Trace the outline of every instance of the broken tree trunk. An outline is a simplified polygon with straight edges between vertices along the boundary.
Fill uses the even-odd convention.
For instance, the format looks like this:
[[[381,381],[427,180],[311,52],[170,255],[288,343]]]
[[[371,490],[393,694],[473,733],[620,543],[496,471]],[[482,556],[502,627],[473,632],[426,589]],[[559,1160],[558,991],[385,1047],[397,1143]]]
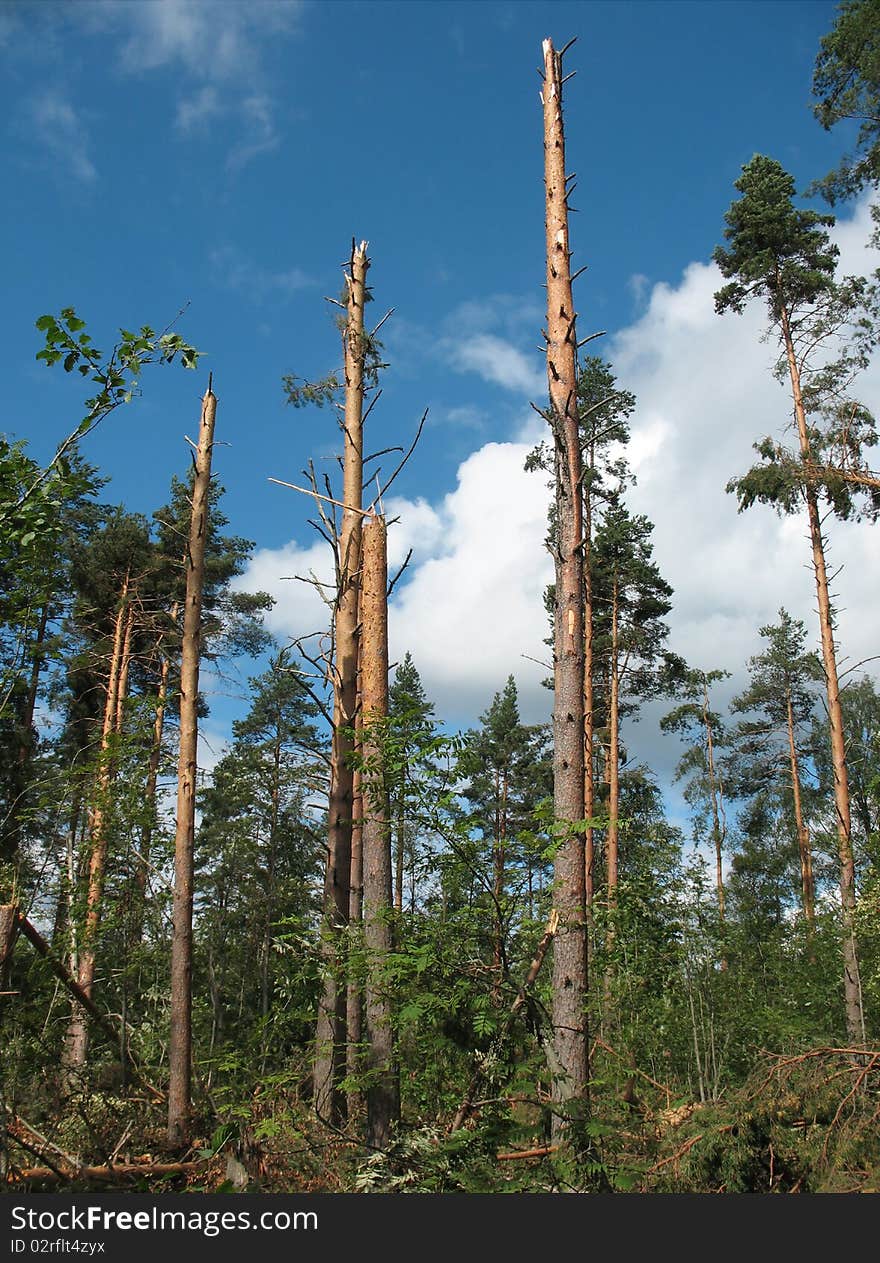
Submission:
[[[554,867],[554,902],[561,918],[553,952],[552,1007],[554,1057],[557,1068],[553,1083],[553,1137],[560,1138],[570,1120],[586,1107],[588,1075],[587,996],[587,948],[585,902],[585,849],[581,823],[584,817],[584,613],[581,457],[577,408],[577,349],[571,280],[562,96],[562,58],[548,38],[543,44],[544,163],[547,297],[547,367],[554,452],[556,517],[555,564],[553,753],[554,815],[559,838]]]
[[[182,642],[178,780],[175,846],[175,871],[172,918],[168,1115],[167,1140],[173,1150],[188,1144],[191,1105],[192,1003],[192,938],[195,812],[198,742],[198,700],[202,603],[208,521],[212,452],[217,401],[210,383],[203,398],[195,463],[186,569],[186,588]]]
[[[85,919],[77,965],[77,981],[83,993],[91,999],[95,973],[96,938],[101,918],[108,843],[107,822],[108,795],[112,779],[111,742],[116,730],[126,626],[128,619],[129,577],[127,573],[120,592],[106,689],[95,797],[89,816],[88,827],[91,849]],[[69,1087],[73,1087],[86,1064],[88,1053],[88,1027],[86,1011],[79,1003],[73,1002],[64,1053],[64,1078]]]
[[[349,921],[353,800],[353,755],[357,696],[358,647],[358,597],[362,511],[363,451],[363,410],[365,383],[366,338],[364,328],[364,306],[366,298],[367,244],[364,240],[352,250],[347,276],[347,316],[343,339],[345,386],[343,430],[343,510],[338,547],[337,595],[334,618],[333,721],[328,822],[328,850],[323,903],[322,947],[325,969],[324,987],[317,1018],[314,1077],[314,1103],[317,1114],[336,1124],[345,1118],[345,1101],[339,1085],[345,1074],[347,1055],[347,990],[344,933]]]
[[[16,924],[19,931],[45,960],[55,976],[71,994],[74,999],[95,1021],[115,1047],[121,1047],[137,1081],[157,1099],[164,1100],[164,1094],[144,1079],[137,1060],[131,1052],[128,1039],[120,1040],[118,1033],[107,1015],[99,1009],[69,971],[53,954],[48,944],[28,919],[16,909]]]
[[[5,991],[8,986],[11,969],[14,946],[18,930],[18,910],[15,904],[0,905],[0,992]]]
[[[364,1010],[368,1080],[367,1095],[367,1144],[376,1149],[387,1149],[400,1114],[399,1078],[395,1060],[391,1005],[385,973],[392,948],[393,914],[391,836],[386,775],[384,763],[384,732],[388,714],[387,536],[385,518],[373,515],[363,522],[361,669],[364,816],[362,830],[364,944],[367,961]]]

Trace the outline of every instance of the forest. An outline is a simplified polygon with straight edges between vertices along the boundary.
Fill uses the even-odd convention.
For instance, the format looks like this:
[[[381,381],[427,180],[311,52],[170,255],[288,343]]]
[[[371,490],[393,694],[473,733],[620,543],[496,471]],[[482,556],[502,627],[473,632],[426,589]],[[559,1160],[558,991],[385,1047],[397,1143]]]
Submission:
[[[65,416],[51,416],[54,455],[40,460],[9,414],[0,435],[0,1172],[6,1192],[102,1190],[291,1193],[848,1193],[880,1190],[880,654],[852,664],[835,588],[834,534],[843,522],[871,536],[880,512],[877,422],[862,392],[880,344],[880,273],[842,275],[835,217],[880,186],[880,0],[844,0],[813,54],[811,126],[850,139],[835,168],[802,187],[777,157],[759,153],[729,175],[728,209],[716,226],[714,314],[732,325],[758,310],[778,413],[753,416],[753,463],[709,491],[748,519],[763,512],[791,520],[789,567],[809,574],[811,620],[776,603],[741,663],[744,686],[731,694],[728,669],[684,656],[669,628],[676,595],[655,554],[655,524],[638,507],[632,442],[639,401],[604,350],[583,272],[592,248],[576,209],[566,145],[589,121],[563,104],[582,44],[538,40],[545,236],[533,248],[547,287],[540,341],[545,394],[525,401],[542,423],[523,470],[548,493],[544,543],[553,578],[530,593],[543,621],[544,722],[528,722],[514,673],[501,679],[474,726],[456,727],[424,682],[417,639],[394,661],[388,639],[412,558],[392,551],[397,490],[413,478],[429,412],[392,438],[376,424],[393,341],[380,255],[357,236],[340,241],[336,296],[313,306],[339,356],[333,371],[295,357],[276,388],[315,446],[299,475],[266,452],[265,476],[322,549],[327,569],[283,577],[308,589],[324,621],[294,637],[273,630],[273,594],[247,586],[257,542],[234,533],[227,507],[237,463],[216,469],[223,442],[247,422],[224,414],[224,363],[208,358],[191,314],[101,337],[75,305],[36,315],[36,369],[64,384]],[[168,454],[167,495],[149,514],[115,503],[107,474],[90,458],[95,434],[127,427],[157,382],[202,396],[182,457]],[[247,695],[216,758],[206,760],[204,734],[213,714],[204,679],[236,668],[248,678]],[[629,747],[640,714],[675,751],[674,789]],[[485,549],[502,555],[510,541],[483,517]],[[531,158],[536,184],[542,177],[540,139]],[[880,202],[870,208],[880,249]],[[468,660],[466,629],[453,652]]]

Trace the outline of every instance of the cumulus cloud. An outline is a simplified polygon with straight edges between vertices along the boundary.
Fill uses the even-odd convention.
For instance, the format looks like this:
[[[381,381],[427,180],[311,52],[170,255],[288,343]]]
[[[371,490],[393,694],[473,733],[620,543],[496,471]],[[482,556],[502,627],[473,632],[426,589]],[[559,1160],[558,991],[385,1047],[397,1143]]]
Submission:
[[[745,685],[747,658],[761,649],[759,626],[775,620],[780,605],[805,622],[814,643],[819,639],[806,522],[799,516],[782,518],[761,505],[741,515],[724,485],[753,462],[752,442],[767,433],[779,434],[791,418],[791,400],[769,372],[775,349],[761,340],[765,319],[759,304],[740,317],[714,315],[713,295],[722,280],[714,264],[692,263],[677,282],[654,285],[637,320],[612,338],[608,351],[620,384],[638,396],[628,456],[639,481],[629,494],[630,507],[655,522],[654,547],[659,569],[675,590],[669,645],[697,667],[732,671],[720,702]],[[552,578],[552,562],[544,544],[549,493],[545,474],[523,472],[524,457],[546,428],[534,414],[521,414],[508,441],[483,444],[460,464],[455,488],[436,500],[396,498],[385,507],[400,520],[389,533],[396,565],[412,546],[414,560],[392,596],[390,627],[392,657],[411,651],[439,714],[455,723],[473,723],[511,672],[517,678],[524,715],[531,722],[548,717],[551,696],[541,685],[549,653],[542,591]],[[871,525],[828,521],[829,561],[833,571],[843,669],[875,654],[880,596],[880,551]],[[282,634],[308,628],[318,612],[304,585],[279,584],[278,575],[312,563],[327,575],[326,550],[292,543],[279,551],[261,550],[242,582],[279,594],[273,625]],[[665,705],[646,706],[642,723],[626,725],[630,754],[649,763],[668,784],[680,751],[677,741],[660,737],[655,721]],[[864,205],[837,230],[844,268],[863,271],[876,265],[864,246],[871,225]],[[872,367],[860,384],[865,401],[880,411],[880,368]],[[489,380],[496,380],[476,355],[460,360]],[[492,358],[502,334],[482,344]],[[483,337],[475,320],[469,343]]]
[[[528,355],[506,340],[494,334],[483,333],[474,335],[461,340],[447,340],[443,345],[448,361],[453,368],[461,372],[474,372],[487,382],[518,394],[537,398],[545,389],[545,376],[536,362],[537,357]]]

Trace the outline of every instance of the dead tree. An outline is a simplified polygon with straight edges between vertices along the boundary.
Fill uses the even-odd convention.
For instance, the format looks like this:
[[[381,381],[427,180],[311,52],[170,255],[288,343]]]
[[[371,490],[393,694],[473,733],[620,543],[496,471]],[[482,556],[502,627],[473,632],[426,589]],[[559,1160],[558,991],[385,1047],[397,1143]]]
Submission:
[[[352,761],[357,700],[358,642],[358,595],[361,537],[363,472],[363,420],[367,343],[364,325],[364,307],[366,299],[367,242],[363,241],[352,252],[346,277],[347,301],[344,335],[343,508],[337,550],[337,591],[334,616],[334,657],[332,666],[333,722],[328,821],[328,848],[323,905],[322,950],[325,967],[324,988],[318,1011],[314,1071],[314,1104],[318,1115],[336,1123],[345,1117],[345,1100],[339,1086],[345,1075],[347,1055],[347,992],[344,933],[349,921],[352,830],[354,786]]]
[[[399,1080],[395,1060],[391,1004],[384,975],[392,947],[393,911],[391,834],[383,739],[388,716],[387,530],[384,516],[369,516],[363,523],[361,674],[363,741],[363,787],[364,813],[362,829],[363,918],[366,971],[364,1017],[368,1079],[367,1096],[367,1142],[372,1148],[386,1149],[400,1114]]]
[[[129,599],[130,575],[126,574],[119,596],[105,697],[99,752],[98,773],[94,799],[88,820],[88,834],[91,846],[84,926],[80,949],[71,965],[83,994],[91,999],[95,976],[96,940],[101,919],[108,846],[108,799],[112,778],[111,746],[121,711],[123,676],[127,676],[127,666],[123,666],[126,639],[130,640]],[[86,1064],[88,1053],[88,1032],[87,1013],[78,1000],[73,1001],[64,1052],[64,1071],[68,1086],[73,1087]]]
[[[217,400],[210,381],[202,402],[198,443],[195,454],[192,505],[186,564],[186,584],[181,655],[180,716],[174,883],[172,920],[168,1114],[167,1141],[172,1150],[184,1147],[188,1141],[191,1105],[192,1011],[192,949],[195,809],[198,744],[198,700],[202,610],[212,454]]]
[[[543,82],[547,319],[545,334],[550,407],[548,414],[553,439],[557,528],[554,543],[555,558],[553,755],[554,815],[559,836],[554,868],[554,903],[559,915],[559,928],[554,945],[552,981],[554,1139],[562,1136],[569,1119],[582,1113],[587,1101],[588,1070],[587,997],[587,944],[585,908],[584,799],[584,598],[581,454],[577,409],[577,345],[571,275],[568,220],[569,181],[566,175],[562,98],[562,58],[548,38],[543,44]]]

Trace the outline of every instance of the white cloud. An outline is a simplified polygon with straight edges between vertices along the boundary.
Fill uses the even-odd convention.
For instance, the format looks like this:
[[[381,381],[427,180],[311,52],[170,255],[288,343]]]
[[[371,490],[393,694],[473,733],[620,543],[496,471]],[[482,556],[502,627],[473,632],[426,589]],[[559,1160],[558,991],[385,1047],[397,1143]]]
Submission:
[[[266,88],[265,51],[280,38],[296,33],[304,6],[302,0],[248,0],[247,4],[221,0],[90,0],[82,0],[75,13],[90,29],[120,33],[118,64],[123,73],[141,75],[164,70],[173,71],[183,88],[175,112],[175,129],[182,138],[204,133],[213,125],[221,125],[231,136],[226,169],[236,173],[255,158],[277,148],[280,142],[274,103]]]
[[[238,81],[251,77],[260,70],[262,46],[265,41],[296,30],[304,7],[302,0],[249,0],[248,4],[230,3],[225,0],[152,0],[136,3],[125,0],[94,0],[81,10],[91,26],[122,31],[123,39],[119,55],[121,68],[128,72],[139,73],[168,67],[182,69],[197,79],[213,82]]]
[[[744,687],[746,659],[760,649],[759,626],[774,621],[780,605],[805,622],[814,643],[819,641],[806,523],[799,517],[781,518],[761,505],[741,515],[724,485],[753,462],[752,443],[766,433],[779,433],[792,412],[786,392],[770,375],[774,347],[761,342],[764,314],[758,306],[741,317],[715,315],[713,297],[722,280],[714,265],[693,263],[677,284],[655,284],[640,318],[613,338],[608,351],[620,384],[638,396],[629,455],[639,482],[629,495],[631,507],[654,521],[655,560],[675,591],[669,645],[695,666],[733,671],[722,698]],[[546,547],[547,476],[523,472],[524,457],[545,429],[537,417],[524,412],[514,427],[515,441],[486,443],[460,463],[455,489],[435,502],[394,498],[385,508],[402,519],[389,533],[396,565],[411,545],[414,559],[392,598],[390,625],[393,659],[410,649],[439,715],[456,722],[473,723],[511,672],[517,678],[524,715],[530,720],[546,719],[552,702],[540,683],[548,671],[530,658],[549,659],[543,592],[553,573]],[[875,529],[865,524],[828,522],[829,561],[833,570],[844,567],[835,580],[842,667],[875,654],[880,597],[880,556]],[[272,618],[279,633],[313,628],[316,613],[305,585],[278,584],[277,576],[313,564],[327,577],[326,552],[291,544],[284,549],[258,553],[242,584],[267,588],[280,596]],[[668,705],[646,706],[644,720],[624,733],[634,757],[646,759],[667,781],[681,752],[677,741],[659,736],[655,719]],[[871,226],[864,205],[837,232],[847,266],[863,270],[874,265],[862,248]],[[499,337],[471,332],[468,345],[481,345],[496,365],[516,366]],[[880,364],[862,379],[863,397],[880,412]],[[474,354],[465,361],[484,376],[499,380]]]
[[[266,94],[261,93],[246,97],[241,103],[239,114],[241,129],[240,137],[229,152],[226,162],[227,170],[238,171],[258,156],[276,149],[280,142],[280,136],[276,129],[272,102]]]
[[[487,382],[528,397],[536,399],[546,392],[545,374],[541,369],[538,354],[530,356],[503,338],[491,333],[478,333],[460,340],[446,339],[440,344],[451,366],[459,372],[474,372]]]
[[[90,155],[91,146],[86,126],[70,101],[61,92],[50,90],[28,101],[26,112],[26,127],[32,138],[47,153],[54,164],[82,184],[91,184],[97,179],[97,171]]]

